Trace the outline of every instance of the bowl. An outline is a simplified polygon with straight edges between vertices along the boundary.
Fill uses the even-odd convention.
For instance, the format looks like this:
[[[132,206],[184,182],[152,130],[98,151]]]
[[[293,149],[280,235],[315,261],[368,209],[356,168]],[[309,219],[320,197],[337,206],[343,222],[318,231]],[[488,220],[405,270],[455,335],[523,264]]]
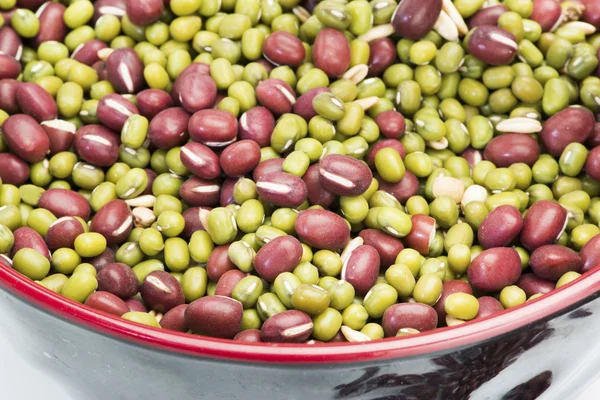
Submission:
[[[368,399],[372,400],[461,399],[565,399],[575,398],[597,374],[600,357],[600,343],[597,339],[600,328],[600,268],[591,271],[581,278],[525,305],[491,316],[456,326],[410,336],[370,342],[304,345],[283,345],[244,343],[171,332],[135,324],[91,309],[53,293],[0,263],[0,290],[4,319],[2,323],[12,345],[28,361],[52,376],[77,400],[175,399],[180,400],[219,399]]]

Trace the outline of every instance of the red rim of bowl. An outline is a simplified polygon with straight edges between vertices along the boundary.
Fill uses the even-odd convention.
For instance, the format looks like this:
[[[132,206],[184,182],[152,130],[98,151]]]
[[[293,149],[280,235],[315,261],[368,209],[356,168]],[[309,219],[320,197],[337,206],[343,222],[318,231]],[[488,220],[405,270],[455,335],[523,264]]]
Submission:
[[[452,327],[443,328],[413,336],[386,339],[362,343],[344,343],[309,345],[248,343],[204,337],[163,330],[133,323],[114,316],[97,311],[63,297],[30,280],[11,268],[0,263],[0,285],[20,298],[36,305],[46,311],[103,334],[157,349],[214,359],[259,363],[309,364],[363,362],[407,357],[450,350],[502,335],[567,309],[600,292],[600,268],[595,269],[579,279],[531,302],[495,315]]]

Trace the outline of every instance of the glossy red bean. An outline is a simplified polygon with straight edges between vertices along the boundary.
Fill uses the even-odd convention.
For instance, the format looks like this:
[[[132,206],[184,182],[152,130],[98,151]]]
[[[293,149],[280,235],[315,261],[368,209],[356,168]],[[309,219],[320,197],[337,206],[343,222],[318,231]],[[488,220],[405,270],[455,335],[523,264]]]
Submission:
[[[589,240],[581,249],[579,254],[582,260],[582,266],[580,270],[581,273],[586,273],[600,264],[600,235],[596,235]]]
[[[53,188],[45,191],[39,199],[39,207],[44,208],[52,212],[56,217],[77,216],[87,221],[91,212],[90,206],[86,198],[77,192],[65,189],[57,188]]]
[[[517,51],[517,43],[514,35],[500,28],[489,26],[479,26],[470,33],[468,44],[469,51],[474,57],[491,65],[503,65],[510,64],[513,60]]]
[[[114,15],[119,18],[123,17],[126,13],[126,0],[98,0],[94,2],[95,13],[93,19],[94,24],[100,16],[105,15]]]
[[[29,166],[25,161],[14,155],[9,153],[0,153],[0,177],[3,183],[19,186],[25,183],[29,178],[30,171]]]
[[[600,180],[600,146],[595,146],[588,154],[585,164],[585,170],[587,175],[596,181]]]
[[[260,106],[256,106],[243,113],[239,120],[238,131],[238,136],[240,140],[254,140],[261,148],[270,146],[270,138],[275,126],[275,120],[272,113],[267,108]]]
[[[260,331],[261,330],[255,329],[247,329],[237,334],[233,339],[234,341],[249,342],[262,342]]]
[[[541,142],[548,152],[554,156],[559,157],[567,145],[574,142],[583,143],[588,139],[594,129],[595,123],[595,119],[593,113],[587,109],[579,107],[569,107],[557,113],[544,122],[543,127],[539,135]]]
[[[111,247],[107,247],[101,254],[95,257],[85,259],[85,262],[92,264],[98,273],[101,270],[107,265],[116,262],[115,257],[115,251]]]
[[[404,159],[406,152],[402,144],[398,140],[394,139],[383,139],[372,146],[367,155],[366,159],[367,163],[371,169],[375,169],[375,162],[374,164],[375,156],[378,151],[384,148],[390,147],[396,150],[402,159]]]
[[[283,65],[294,67],[301,65],[305,57],[305,50],[301,40],[297,37],[286,31],[275,31],[267,37],[263,45],[263,55],[268,61],[278,66]]]
[[[483,296],[478,298],[479,305],[479,309],[478,313],[474,319],[483,318],[504,311],[502,304],[495,298],[490,296]]]
[[[243,308],[240,302],[228,297],[220,296],[209,296],[198,299],[189,304],[185,312],[185,320],[187,325],[194,333],[214,337],[231,339],[240,332],[243,313]]]
[[[507,205],[502,205],[491,211],[482,222],[478,230],[477,235],[478,241],[484,248],[503,247],[509,246],[519,235],[523,226],[523,219],[519,210],[513,206]]]
[[[70,216],[60,218],[51,224],[46,235],[45,240],[48,247],[52,252],[60,248],[74,248],[74,241],[79,235],[84,233],[84,229],[80,221],[75,218]]]
[[[134,24],[142,26],[149,25],[159,20],[164,8],[163,0],[126,0],[126,13],[128,17]]]
[[[108,128],[118,132],[121,132],[123,126],[129,117],[134,114],[138,114],[139,112],[136,106],[119,94],[109,94],[101,98],[97,107],[97,116],[101,123]]]
[[[16,98],[16,93],[17,89],[21,82],[14,79],[2,79],[0,82],[0,108],[10,115],[19,113],[20,111]]]
[[[187,203],[192,206],[212,207],[217,205],[219,203],[219,199],[221,188],[219,181],[214,179],[212,180],[202,179],[198,177],[192,177],[184,182],[180,189],[180,197]]]
[[[345,220],[338,215],[328,210],[311,209],[301,211],[298,216],[295,222],[295,229],[298,236],[302,242],[319,249],[338,250],[343,248],[350,239],[350,230]]]
[[[73,144],[76,152],[84,160],[94,165],[102,167],[109,167],[118,161],[119,155],[120,138],[113,132],[100,125],[91,124],[84,126],[77,131]]]
[[[232,143],[236,140],[238,128],[238,123],[236,118],[230,113],[225,111],[213,109],[201,110],[193,114],[189,121],[188,128],[190,136],[193,140],[204,144],[211,147],[221,147],[226,146]]]
[[[4,27],[0,28],[0,52],[8,55],[18,60],[20,59],[22,53],[23,47],[22,42],[18,34],[9,26]]]
[[[6,144],[11,151],[22,159],[28,162],[33,163],[43,160],[46,155],[49,151],[50,142],[44,130],[37,121],[28,115],[20,114],[15,114],[6,119],[2,125],[3,138]]]
[[[512,248],[501,248],[486,249],[478,255],[472,260],[467,272],[470,284],[475,289],[487,292],[495,292],[504,288],[517,282],[520,277],[522,268],[520,258],[518,252]]]
[[[31,228],[27,227],[20,227],[14,231],[14,243],[10,253],[11,259],[20,250],[24,248],[29,248],[35,250],[49,260],[51,259],[51,254],[44,240],[41,235]]]
[[[256,182],[264,176],[271,173],[278,172],[283,172],[282,166],[284,161],[284,158],[275,158],[273,159],[265,160],[258,165],[253,172],[253,180]]]
[[[37,121],[40,122],[56,118],[58,111],[56,103],[54,99],[47,91],[37,84],[31,83],[22,83],[17,87],[16,96],[17,103],[22,112],[32,117]]]
[[[236,265],[232,263],[228,255],[228,249],[230,245],[228,244],[215,247],[213,251],[210,255],[207,264],[206,271],[207,269],[207,274],[210,280],[216,282],[220,279],[223,274],[230,270],[237,269]]]
[[[172,100],[176,106],[181,106],[180,99],[180,91],[184,88],[183,83],[184,78],[191,74],[210,75],[210,65],[203,63],[198,63],[194,62],[186,67],[175,80],[172,87],[171,92]]]
[[[525,292],[527,297],[529,297],[535,294],[545,294],[555,289],[555,282],[541,278],[534,273],[527,273],[522,275],[516,284],[521,289]]]
[[[438,316],[438,321],[441,326],[445,326],[445,319],[447,315],[445,308],[445,302],[448,297],[452,294],[457,293],[462,293],[473,294],[470,286],[467,282],[460,280],[449,280],[443,282],[442,294],[434,306],[433,306]]]
[[[226,272],[221,276],[216,285],[214,294],[222,296],[231,297],[233,289],[238,282],[242,279],[248,275],[240,270],[235,269]]]
[[[483,8],[476,12],[473,16],[468,19],[467,24],[468,28],[472,29],[479,26],[497,26],[498,18],[503,14],[509,10],[503,5],[499,4],[492,6]]]
[[[97,52],[108,47],[105,43],[99,40],[90,40],[90,41],[83,43],[76,48],[70,57],[86,65],[91,66],[100,60]]]
[[[525,214],[520,239],[522,245],[529,250],[532,251],[543,245],[552,244],[560,237],[566,226],[568,218],[566,209],[557,203],[547,200],[542,200],[534,203]]]
[[[159,323],[163,329],[167,329],[172,331],[183,332],[187,332],[188,328],[185,319],[185,312],[188,306],[187,304],[182,304],[173,308],[163,315],[163,316]]]
[[[191,237],[193,233],[199,230],[205,230],[200,219],[200,213],[201,207],[190,207],[182,213],[185,221],[185,226],[184,230],[181,235],[187,240]]]
[[[405,130],[405,120],[401,113],[397,111],[393,110],[389,110],[378,114],[375,120],[379,128],[381,133],[386,137],[392,139],[398,139],[404,134]]]
[[[429,216],[420,214],[416,214],[411,216],[412,227],[410,233],[402,239],[407,247],[415,249],[421,254],[425,256],[429,254],[429,248],[435,236],[436,230],[436,220]]]
[[[382,179],[377,173],[375,176],[379,184],[379,189],[393,195],[399,202],[403,203],[413,196],[418,195],[420,186],[418,179],[415,175],[408,171],[406,171],[404,176],[398,183],[390,183]]]
[[[77,129],[74,123],[63,120],[55,119],[53,120],[45,121],[40,124],[42,128],[45,132],[49,140],[49,150],[51,155],[61,152],[69,150],[73,143]]]
[[[537,248],[530,254],[530,265],[534,273],[541,278],[556,281],[565,273],[572,271],[577,272],[581,269],[582,263],[581,257],[574,251],[567,247],[559,245],[546,245]]]
[[[433,27],[440,14],[442,7],[442,0],[403,0],[396,9],[390,20],[397,34],[411,40],[416,40],[421,38],[427,34]]]
[[[201,110],[210,108],[213,104],[217,96],[217,87],[215,82],[209,75],[195,74],[189,74],[181,80],[181,88],[179,92],[179,102],[186,111],[190,113],[194,113]]]
[[[529,18],[539,23],[543,32],[549,32],[557,23],[562,16],[562,9],[558,0],[533,0],[533,12]]]
[[[106,62],[107,74],[107,78],[118,93],[135,93],[141,90],[144,85],[143,68],[142,62],[137,54],[133,49],[126,48],[122,48],[114,51],[108,58]]]
[[[372,77],[381,76],[386,69],[393,64],[396,58],[396,47],[393,41],[388,38],[380,38],[382,39],[377,39],[369,43],[370,49],[370,53],[368,63],[368,76]]]
[[[503,134],[493,138],[486,146],[484,152],[484,157],[498,167],[504,168],[516,163],[525,163],[531,167],[538,160],[540,153],[540,149],[536,140],[529,135],[519,134]]]
[[[103,206],[96,214],[93,218],[90,225],[90,231],[102,234],[106,239],[108,245],[115,245],[122,244],[127,238],[133,227],[133,219],[128,205],[122,200],[117,199],[111,201]]]
[[[88,296],[85,302],[85,305],[94,309],[110,314],[120,317],[124,314],[130,311],[129,307],[123,300],[111,293],[103,291],[97,291]]]
[[[350,66],[350,45],[348,40],[342,32],[331,28],[323,28],[317,35],[314,41],[313,48],[313,61],[316,67],[322,70],[330,77],[337,77],[343,74]]]
[[[308,122],[309,122],[311,118],[317,115],[312,104],[313,99],[319,94],[323,92],[331,92],[330,88],[324,87],[317,87],[307,91],[299,97],[294,105],[293,110],[294,114],[296,114],[300,116]]]
[[[260,82],[256,88],[256,96],[259,103],[273,113],[274,115],[279,116],[283,114],[292,112],[292,110],[296,100],[294,90],[285,82],[278,79],[270,78]]]
[[[313,164],[306,171],[302,178],[307,186],[307,199],[311,205],[319,205],[325,208],[329,208],[336,198],[334,194],[326,190],[320,181],[319,166],[318,164]]]
[[[182,145],[189,139],[188,130],[188,126],[190,119],[190,115],[182,108],[176,107],[172,107],[159,112],[152,120],[149,125],[148,137],[155,146],[161,149],[168,149]]]
[[[438,324],[438,317],[434,308],[428,305],[420,303],[399,303],[391,306],[385,311],[382,320],[382,325],[386,337],[394,337],[400,329],[409,328],[415,329],[421,332],[432,330],[436,328]]]
[[[144,280],[139,291],[144,302],[148,307],[161,313],[165,313],[175,307],[185,303],[185,299],[182,288],[176,278],[167,272],[163,271],[152,271]]]
[[[221,191],[219,197],[219,203],[221,207],[226,207],[227,205],[235,203],[234,196],[233,196],[235,185],[239,179],[237,178],[227,177],[223,182],[221,187]]]
[[[173,106],[173,101],[170,95],[166,91],[158,89],[147,89],[138,93],[136,97],[137,105],[140,114],[151,120],[161,111],[162,111]]]
[[[200,143],[194,142],[188,142],[187,144],[181,147],[180,155],[181,161],[186,168],[193,174],[202,179],[215,179],[221,175],[221,168],[219,158],[210,148]]]
[[[361,245],[351,252],[343,265],[341,275],[341,279],[345,280],[350,283],[354,287],[357,294],[364,296],[376,283],[380,268],[380,259],[379,254],[374,247],[367,245]]]
[[[137,277],[132,268],[125,264],[121,263],[109,263],[102,268],[97,274],[98,288],[99,291],[105,291],[113,294],[124,300],[128,299],[136,295],[140,289],[140,285]]]
[[[260,249],[257,253],[254,260],[254,266],[258,275],[269,282],[273,282],[278,275],[285,272],[291,272],[300,261],[303,252],[301,244],[297,239],[292,236],[282,236],[271,240]]]
[[[357,196],[363,194],[371,184],[373,175],[367,165],[349,156],[336,154],[331,154],[322,158],[319,164],[319,169],[321,184],[325,186],[330,192],[342,196]]]
[[[242,140],[228,146],[221,154],[220,159],[220,164],[223,171],[227,176],[234,177],[243,176],[251,172],[259,163],[261,155],[259,144],[251,140]]]
[[[0,53],[0,79],[16,79],[20,75],[21,71],[21,66],[19,62],[14,58],[6,54]]]
[[[377,251],[380,257],[380,263],[382,268],[386,269],[395,263],[395,260],[400,251],[404,249],[402,242],[398,239],[389,235],[388,235],[377,229],[364,229],[360,231],[359,235],[363,240],[365,245],[373,246]]]
[[[306,185],[302,179],[294,175],[283,172],[276,172],[263,175],[256,183],[256,190],[260,197],[269,202],[277,206],[295,208],[302,204],[307,199],[307,189]]]
[[[39,46],[42,42],[51,41],[63,42],[68,30],[67,26],[64,22],[64,13],[66,8],[63,4],[55,2],[47,1],[36,12],[39,22],[39,30],[33,41],[34,46]]]
[[[262,341],[267,342],[292,343],[302,343],[309,338],[313,328],[313,322],[309,315],[301,311],[295,310],[288,310],[274,315],[266,320],[262,326],[260,331]]]

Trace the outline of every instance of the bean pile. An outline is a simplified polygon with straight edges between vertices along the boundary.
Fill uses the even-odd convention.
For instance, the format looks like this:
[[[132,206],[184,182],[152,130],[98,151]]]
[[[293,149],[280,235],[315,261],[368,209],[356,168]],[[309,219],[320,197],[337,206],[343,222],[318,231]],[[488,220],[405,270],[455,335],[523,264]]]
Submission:
[[[0,0],[0,262],[48,289],[100,311],[154,327],[242,341],[309,343],[336,341],[358,342],[418,333],[485,317],[525,303],[569,283],[600,264],[600,147],[600,1],[592,0],[401,0],[209,0],[79,0],[45,3],[41,0]]]

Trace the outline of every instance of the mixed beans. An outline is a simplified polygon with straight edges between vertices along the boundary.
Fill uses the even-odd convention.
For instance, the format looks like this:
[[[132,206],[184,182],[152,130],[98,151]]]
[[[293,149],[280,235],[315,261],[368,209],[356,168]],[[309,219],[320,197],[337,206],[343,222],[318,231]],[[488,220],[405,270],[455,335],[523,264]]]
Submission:
[[[0,0],[0,262],[50,290],[102,312],[154,327],[240,341],[308,343],[370,340],[414,334],[489,316],[538,298],[576,279],[600,264],[600,99],[600,2],[596,0],[381,0],[114,0],[45,2],[41,0]]]

